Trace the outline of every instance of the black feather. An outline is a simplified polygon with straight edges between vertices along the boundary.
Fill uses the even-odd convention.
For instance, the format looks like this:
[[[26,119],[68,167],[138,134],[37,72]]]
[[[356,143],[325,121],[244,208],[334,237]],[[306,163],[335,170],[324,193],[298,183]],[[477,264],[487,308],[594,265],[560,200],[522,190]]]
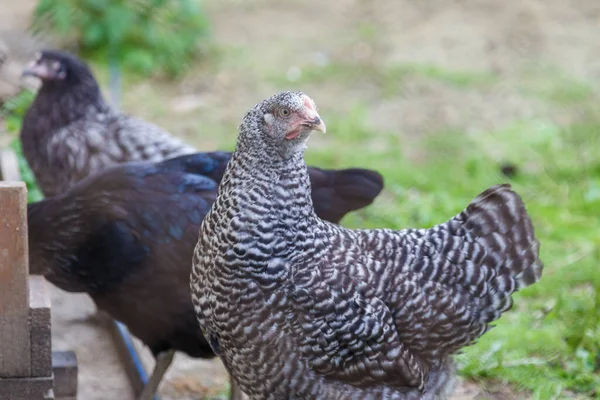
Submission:
[[[319,217],[330,222],[338,223],[347,213],[370,205],[383,189],[384,185],[383,177],[375,171],[356,168],[341,170],[323,170],[315,167],[309,169],[309,176],[311,180],[312,195],[315,211]]]
[[[83,285],[89,288],[89,294],[101,294],[116,289],[121,282],[141,268],[149,255],[149,248],[140,241],[124,221],[110,221],[85,237],[85,241],[77,247],[70,259],[71,265],[62,266],[75,275]],[[123,268],[124,264],[128,268]]]
[[[201,221],[215,199],[218,183],[207,175],[225,167],[222,156],[218,153],[199,153],[157,163],[129,163],[113,167],[84,179],[62,195],[28,205],[29,239],[32,273],[43,273],[52,283],[65,290],[88,293],[98,306],[129,327],[130,331],[148,345],[154,354],[171,349],[183,351],[193,357],[214,357],[212,350],[202,335],[193,311],[189,290],[189,277],[193,251]]]

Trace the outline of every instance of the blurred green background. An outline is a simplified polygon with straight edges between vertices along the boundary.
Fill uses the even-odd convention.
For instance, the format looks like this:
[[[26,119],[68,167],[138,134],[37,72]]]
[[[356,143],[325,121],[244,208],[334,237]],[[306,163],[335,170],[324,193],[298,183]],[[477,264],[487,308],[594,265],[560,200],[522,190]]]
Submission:
[[[109,99],[109,64],[117,65],[122,81],[122,110],[158,124],[202,150],[233,149],[238,124],[246,109],[278,90],[301,89],[315,99],[328,128],[327,135],[314,135],[306,152],[307,163],[324,167],[366,167],[378,170],[385,176],[386,190],[370,208],[347,217],[342,223],[349,227],[427,227],[449,219],[481,191],[498,182],[509,182],[523,196],[540,240],[545,269],[542,281],[516,295],[514,309],[502,317],[496,327],[458,357],[461,375],[481,389],[478,394],[464,399],[589,399],[600,397],[600,119],[598,79],[600,75],[600,4],[595,0],[506,2],[502,0],[455,1],[429,0],[344,0],[334,1],[217,0],[197,1],[42,0],[31,4],[27,24],[49,36],[55,45],[78,52],[90,62]],[[21,117],[33,95],[26,91],[3,101],[4,134],[16,138]],[[25,163],[21,164],[34,198],[38,195]],[[10,7],[0,11],[6,17]]]

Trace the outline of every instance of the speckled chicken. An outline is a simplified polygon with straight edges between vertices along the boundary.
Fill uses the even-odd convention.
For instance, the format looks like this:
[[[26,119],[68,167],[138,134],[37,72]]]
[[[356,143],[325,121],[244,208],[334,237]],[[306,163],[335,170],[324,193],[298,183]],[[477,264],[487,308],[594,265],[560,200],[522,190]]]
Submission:
[[[303,156],[306,141],[313,130],[326,131],[313,101],[302,92],[282,92],[256,105],[245,116],[240,127],[236,151],[228,165],[216,200],[203,222],[195,251],[191,279],[192,300],[205,336],[243,391],[252,399],[387,400],[445,399],[451,394],[453,369],[452,355],[484,334],[495,320],[512,306],[512,293],[539,280],[542,273],[538,242],[522,199],[507,185],[496,185],[477,196],[464,211],[444,223],[428,229],[392,229],[352,230],[323,221],[315,213],[310,194],[310,182]]]
[[[23,74],[38,77],[42,84],[33,103],[28,110],[24,119],[20,136],[24,154],[45,197],[62,193],[78,181],[109,166],[129,161],[159,161],[197,151],[154,124],[123,114],[109,106],[104,100],[96,80],[88,66],[81,60],[68,53],[50,50],[44,50],[35,56]],[[361,208],[370,204],[383,188],[383,179],[377,172],[360,169],[326,170],[310,168],[314,202],[320,217],[332,222],[337,222],[349,211]]]

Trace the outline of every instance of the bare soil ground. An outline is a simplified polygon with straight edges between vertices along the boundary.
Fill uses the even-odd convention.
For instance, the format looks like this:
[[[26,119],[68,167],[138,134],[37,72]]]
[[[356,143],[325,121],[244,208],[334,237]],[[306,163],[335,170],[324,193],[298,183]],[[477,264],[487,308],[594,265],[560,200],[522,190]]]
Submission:
[[[254,103],[280,89],[301,88],[315,98],[326,114],[343,114],[359,103],[366,108],[369,126],[374,130],[409,136],[454,129],[473,134],[485,129],[496,129],[519,119],[550,115],[561,121],[579,117],[571,109],[551,108],[535,96],[527,96],[515,89],[525,75],[557,70],[577,82],[595,85],[600,77],[600,44],[598,40],[600,4],[597,0],[524,0],[517,2],[498,0],[387,0],[383,1],[343,0],[325,2],[313,0],[279,2],[274,0],[211,0],[204,3],[214,29],[214,40],[220,49],[213,60],[198,64],[178,83],[162,81],[127,83],[123,106],[128,112],[155,122],[201,148],[207,150],[232,144],[239,118]],[[130,400],[133,396],[107,331],[87,318],[95,311],[87,296],[68,294],[53,290],[53,332],[55,349],[74,349],[80,358],[79,398],[87,400],[114,399]],[[198,399],[215,395],[226,383],[221,363],[193,360],[179,354],[160,389],[164,399]],[[0,31],[5,35],[23,30],[35,1],[0,0]],[[438,70],[429,69],[424,73],[439,79],[424,79],[421,72],[402,80],[402,90],[392,90],[392,96],[382,94],[389,82],[376,80],[371,73],[393,65],[435,65]],[[490,394],[477,385],[466,383],[458,388],[453,400],[527,398],[505,389]],[[492,84],[461,84],[460,78],[435,71],[464,71],[501,77]],[[322,65],[330,65],[346,78],[340,79],[334,74],[312,81],[304,75]],[[145,351],[145,360],[152,366],[151,356]]]

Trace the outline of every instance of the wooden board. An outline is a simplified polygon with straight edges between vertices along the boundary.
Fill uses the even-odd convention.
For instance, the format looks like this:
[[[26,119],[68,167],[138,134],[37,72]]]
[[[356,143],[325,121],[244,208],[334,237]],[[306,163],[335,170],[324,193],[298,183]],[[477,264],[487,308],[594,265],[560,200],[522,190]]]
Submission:
[[[51,307],[49,294],[45,278],[40,275],[29,275],[29,282],[30,332],[31,358],[31,376],[36,377],[43,377],[52,376],[51,324]]]
[[[19,377],[30,376],[29,296],[28,277],[28,252],[26,214],[27,191],[24,182],[0,182],[0,377]]]

